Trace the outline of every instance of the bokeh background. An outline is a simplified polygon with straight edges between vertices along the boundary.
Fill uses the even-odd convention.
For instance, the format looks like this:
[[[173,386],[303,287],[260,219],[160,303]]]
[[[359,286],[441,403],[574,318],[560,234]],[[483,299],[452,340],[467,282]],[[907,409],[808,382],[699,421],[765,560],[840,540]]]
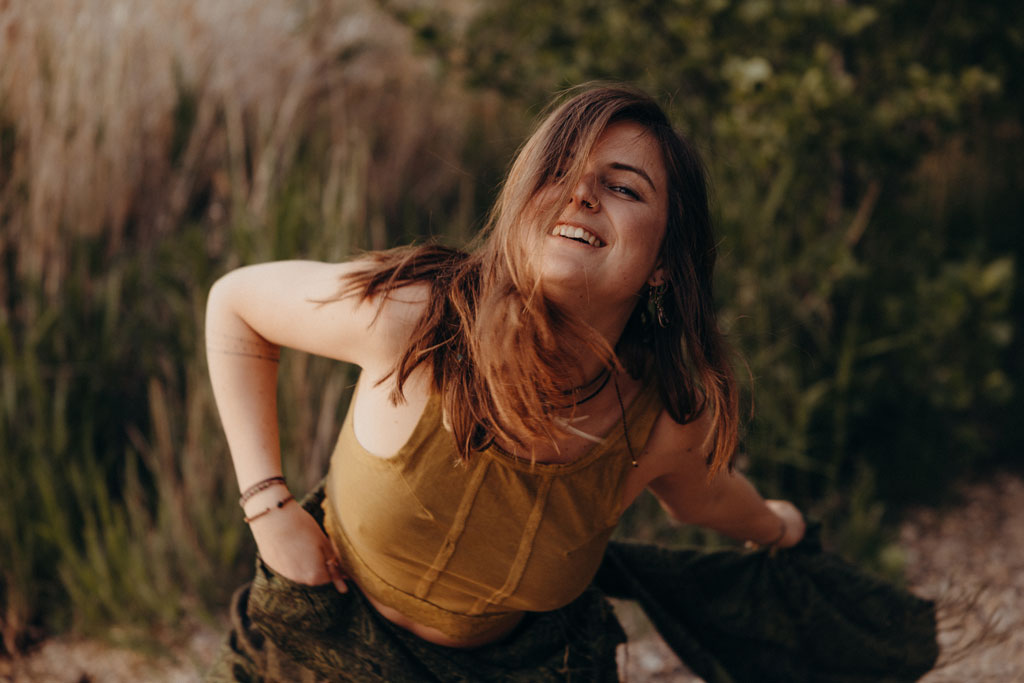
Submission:
[[[749,364],[754,416],[744,431],[742,466],[767,495],[790,497],[823,523],[828,545],[865,566],[898,580],[904,563],[893,526],[907,504],[948,502],[953,482],[1019,463],[1022,407],[1021,271],[1024,207],[1022,104],[1024,16],[1014,2],[935,0],[447,0],[0,0],[0,653],[12,654],[53,633],[102,634],[125,641],[168,641],[198,622],[216,622],[233,588],[249,574],[254,547],[236,504],[237,490],[206,375],[202,323],[206,292],[217,276],[238,265],[283,258],[343,260],[361,251],[428,239],[463,245],[480,226],[505,169],[539,111],[560,89],[594,79],[628,80],[655,94],[704,154],[713,184],[721,253],[717,292],[724,327]],[[281,365],[280,400],[286,474],[297,494],[320,479],[355,375],[351,367],[287,353]],[[652,499],[643,498],[622,524],[621,534],[670,542],[720,543],[720,539],[663,522]]]

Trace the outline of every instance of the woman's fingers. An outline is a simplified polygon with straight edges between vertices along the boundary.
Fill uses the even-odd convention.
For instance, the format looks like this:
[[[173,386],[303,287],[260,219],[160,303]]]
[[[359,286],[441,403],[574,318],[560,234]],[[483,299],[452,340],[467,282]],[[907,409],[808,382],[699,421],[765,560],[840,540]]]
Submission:
[[[320,585],[332,583],[336,586],[344,586],[343,578],[331,543],[313,517],[297,505],[291,503],[255,521],[250,525],[262,558],[269,568],[286,579],[305,585]],[[338,589],[344,593],[348,588]],[[333,560],[333,564],[328,564],[328,560]]]
[[[345,580],[347,577],[342,571],[338,559],[331,553],[325,561],[325,566],[332,582],[339,593],[348,593],[348,588]]]
[[[277,509],[250,524],[263,560],[272,570],[283,577],[301,584],[317,586],[331,583],[341,593],[348,593],[347,577],[342,570],[338,556],[330,540],[313,517],[299,506],[293,504]]]
[[[780,541],[776,543],[776,547],[790,547],[796,545],[803,538],[806,528],[806,524],[803,515],[791,502],[783,500],[765,500],[768,507],[786,524],[785,533]]]

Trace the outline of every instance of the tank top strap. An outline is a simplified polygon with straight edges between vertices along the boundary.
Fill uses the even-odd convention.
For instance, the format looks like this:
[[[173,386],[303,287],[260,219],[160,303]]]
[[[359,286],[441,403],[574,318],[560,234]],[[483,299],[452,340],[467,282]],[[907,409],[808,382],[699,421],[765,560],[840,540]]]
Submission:
[[[657,382],[651,377],[646,378],[639,394],[626,411],[626,431],[629,435],[630,444],[638,451],[643,448],[663,407]]]

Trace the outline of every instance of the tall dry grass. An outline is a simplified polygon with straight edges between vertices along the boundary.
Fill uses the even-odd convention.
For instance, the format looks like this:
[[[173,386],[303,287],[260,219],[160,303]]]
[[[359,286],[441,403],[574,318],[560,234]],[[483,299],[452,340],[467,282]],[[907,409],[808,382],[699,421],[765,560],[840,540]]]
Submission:
[[[238,516],[232,475],[206,377],[200,329],[206,292],[214,277],[238,263],[290,257],[343,259],[356,247],[380,248],[428,229],[465,234],[474,218],[476,187],[459,165],[475,101],[442,80],[436,64],[414,52],[408,32],[360,0],[217,0],[1,0],[0,5],[0,434],[0,479],[13,483],[0,502],[0,651],[13,652],[47,629],[125,624],[165,625],[223,602],[234,580],[243,576],[251,542]],[[311,484],[323,468],[351,377],[316,359],[286,357],[280,377],[285,468],[298,489]]]
[[[171,0],[10,0],[0,8],[0,33],[3,37],[0,79],[6,135],[0,211],[4,217],[3,248],[17,254],[18,274],[45,278],[51,295],[67,270],[67,236],[102,236],[112,253],[132,239],[149,240],[176,228],[200,195],[210,191],[209,202],[260,220],[304,143],[320,144],[324,165],[319,210],[325,226],[356,218],[351,199],[385,207],[411,192],[419,201],[446,191],[458,174],[423,157],[423,150],[457,150],[461,104],[441,94],[428,64],[412,55],[405,34],[362,2],[271,2]]]

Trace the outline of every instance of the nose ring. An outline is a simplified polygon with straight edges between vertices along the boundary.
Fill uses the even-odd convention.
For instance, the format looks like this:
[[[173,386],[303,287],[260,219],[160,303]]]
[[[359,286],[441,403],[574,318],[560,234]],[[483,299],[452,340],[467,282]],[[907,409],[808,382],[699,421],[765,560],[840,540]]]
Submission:
[[[585,199],[580,199],[580,203],[587,209],[593,209],[597,207],[599,203],[599,200],[593,200],[593,201]]]

